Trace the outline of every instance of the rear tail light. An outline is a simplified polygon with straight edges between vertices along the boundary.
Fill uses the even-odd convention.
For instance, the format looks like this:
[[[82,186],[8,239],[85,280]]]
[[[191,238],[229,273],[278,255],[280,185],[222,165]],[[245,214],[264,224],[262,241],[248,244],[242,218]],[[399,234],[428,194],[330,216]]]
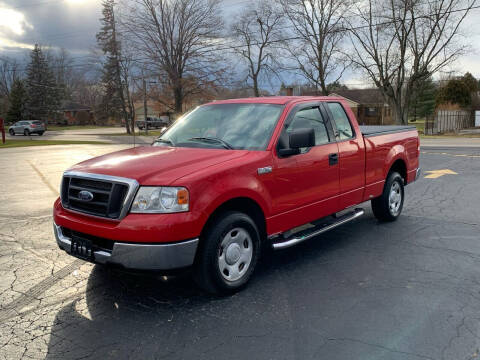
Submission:
[[[31,124],[31,127],[34,128],[37,126],[35,124]]]

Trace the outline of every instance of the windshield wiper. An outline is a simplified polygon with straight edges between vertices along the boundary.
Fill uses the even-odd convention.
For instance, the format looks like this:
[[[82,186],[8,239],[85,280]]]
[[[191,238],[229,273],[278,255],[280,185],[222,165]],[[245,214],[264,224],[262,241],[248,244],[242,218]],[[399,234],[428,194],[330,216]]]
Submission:
[[[172,140],[167,139],[158,138],[154,140],[154,143],[158,142],[163,143],[170,144],[168,145],[175,146],[175,145]]]
[[[190,141],[200,141],[212,143],[213,142],[220,143],[224,148],[232,150],[234,147],[228,143],[223,140],[219,138],[213,137],[194,137],[187,140]]]

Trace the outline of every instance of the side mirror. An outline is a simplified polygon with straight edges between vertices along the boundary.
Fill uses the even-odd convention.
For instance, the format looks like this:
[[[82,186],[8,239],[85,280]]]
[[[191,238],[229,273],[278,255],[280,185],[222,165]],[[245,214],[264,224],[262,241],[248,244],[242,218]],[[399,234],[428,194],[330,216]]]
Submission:
[[[313,128],[307,128],[303,129],[299,129],[294,131],[290,133],[289,138],[290,148],[297,149],[315,146],[315,134]]]
[[[289,134],[289,148],[280,148],[277,153],[281,156],[287,156],[296,155],[300,153],[300,149],[315,146],[315,134],[313,128],[306,128],[300,129],[295,130]]]

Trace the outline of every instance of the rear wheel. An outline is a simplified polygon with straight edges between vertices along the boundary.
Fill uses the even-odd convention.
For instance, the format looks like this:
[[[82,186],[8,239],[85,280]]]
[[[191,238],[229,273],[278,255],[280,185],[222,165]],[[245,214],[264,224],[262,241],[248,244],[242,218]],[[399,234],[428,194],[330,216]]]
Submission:
[[[400,215],[403,208],[404,198],[404,184],[403,179],[399,173],[395,172],[391,172],[388,176],[381,196],[372,200],[371,203],[373,212],[376,218],[382,221],[395,221]]]
[[[14,137],[15,133],[13,129],[9,129],[9,133],[12,137],[13,135]]]
[[[27,129],[25,129],[24,132],[24,136],[30,136],[30,131]]]
[[[45,133],[42,131],[43,132],[39,132],[38,135],[41,136]]]
[[[194,270],[194,279],[200,287],[208,292],[216,294],[226,294],[234,292],[245,286],[254,271],[260,252],[260,237],[256,224],[248,215],[238,212],[227,212],[212,223],[201,240],[201,244],[196,258]]]

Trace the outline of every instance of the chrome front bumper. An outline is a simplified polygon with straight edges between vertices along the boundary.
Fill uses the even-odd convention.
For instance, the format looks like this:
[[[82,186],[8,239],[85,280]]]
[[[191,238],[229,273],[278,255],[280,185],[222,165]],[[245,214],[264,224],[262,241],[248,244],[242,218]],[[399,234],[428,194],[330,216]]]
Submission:
[[[193,264],[199,240],[199,238],[177,243],[167,244],[146,244],[130,243],[114,242],[113,249],[111,252],[101,250],[93,252],[94,263],[119,265],[128,269],[147,270],[168,270],[188,267]],[[56,240],[60,248],[71,254],[71,239],[63,234],[61,227],[53,223]]]

